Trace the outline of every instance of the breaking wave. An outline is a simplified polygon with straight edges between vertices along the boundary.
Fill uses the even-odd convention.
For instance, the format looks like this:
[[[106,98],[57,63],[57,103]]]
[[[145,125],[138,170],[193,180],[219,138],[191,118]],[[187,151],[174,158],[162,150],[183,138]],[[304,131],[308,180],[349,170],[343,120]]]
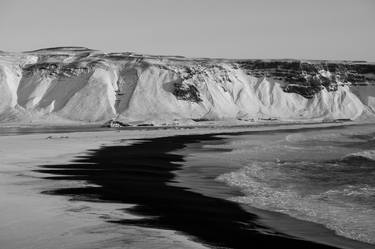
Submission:
[[[375,210],[373,206],[375,202],[375,186],[369,184],[355,183],[349,184],[350,169],[346,169],[347,173],[339,179],[335,179],[337,172],[343,170],[342,165],[335,163],[328,163],[323,166],[317,163],[311,162],[268,162],[256,161],[236,171],[221,175],[216,179],[232,187],[240,189],[244,195],[232,198],[233,201],[272,211],[284,213],[296,218],[322,224],[333,230],[339,235],[369,243],[375,244]]]
[[[352,153],[345,156],[342,160],[345,161],[374,161],[375,163],[375,150],[368,150],[364,151],[361,151],[356,153]]]

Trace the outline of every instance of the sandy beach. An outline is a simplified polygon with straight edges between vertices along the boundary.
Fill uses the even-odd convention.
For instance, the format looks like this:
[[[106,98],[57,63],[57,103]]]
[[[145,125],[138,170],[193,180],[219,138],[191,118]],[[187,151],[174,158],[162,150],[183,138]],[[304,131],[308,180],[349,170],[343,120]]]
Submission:
[[[201,128],[160,130],[156,129],[132,130],[112,130],[89,132],[74,132],[64,131],[33,134],[32,130],[23,135],[17,134],[0,137],[1,169],[2,186],[1,191],[1,232],[1,244],[11,248],[27,248],[31,240],[35,248],[48,242],[48,248],[59,248],[62,242],[65,248],[124,248],[147,248],[156,243],[161,248],[198,248],[208,246],[220,246],[238,248],[246,246],[245,240],[261,245],[265,247],[282,243],[293,249],[308,246],[314,248],[329,248],[328,244],[343,248],[371,248],[362,243],[342,240],[335,241],[335,235],[316,224],[316,229],[323,232],[324,236],[310,236],[305,233],[286,233],[288,229],[282,230],[283,225],[277,226],[275,221],[288,221],[281,224],[293,224],[292,218],[254,209],[242,207],[225,199],[230,190],[216,181],[191,181],[191,176],[198,176],[202,167],[185,167],[185,157],[200,147],[200,143],[219,143],[222,139],[206,133],[227,134],[249,132],[249,127],[239,127],[231,129],[226,128],[206,129]],[[291,129],[303,129],[303,125],[280,125],[265,127],[253,127],[252,131]],[[336,126],[341,124],[313,124],[310,128]],[[300,222],[300,227],[312,225],[308,222]],[[193,169],[187,175],[185,170],[189,168]]]

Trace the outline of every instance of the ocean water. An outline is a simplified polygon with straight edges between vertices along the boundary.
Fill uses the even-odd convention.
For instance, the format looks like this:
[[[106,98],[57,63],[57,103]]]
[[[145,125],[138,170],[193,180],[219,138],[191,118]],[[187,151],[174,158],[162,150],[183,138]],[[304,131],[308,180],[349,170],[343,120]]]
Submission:
[[[224,148],[231,148],[233,151],[220,153],[217,157],[221,157],[227,163],[239,165],[236,170],[222,174],[215,179],[241,191],[243,195],[230,198],[234,201],[258,208],[287,214],[293,217],[322,224],[342,236],[375,245],[375,127],[368,125],[329,129],[304,130],[255,133],[237,136],[225,136],[229,143],[218,145],[211,145],[207,147]]]

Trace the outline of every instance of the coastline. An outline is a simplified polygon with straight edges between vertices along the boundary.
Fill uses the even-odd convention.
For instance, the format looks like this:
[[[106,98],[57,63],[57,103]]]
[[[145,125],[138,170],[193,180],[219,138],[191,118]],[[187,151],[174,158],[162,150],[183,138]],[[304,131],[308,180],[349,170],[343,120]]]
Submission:
[[[375,123],[375,119],[358,121],[352,120],[335,120],[323,121],[318,119],[316,120],[269,120],[255,121],[251,122],[238,120],[223,120],[201,121],[195,121],[176,123],[149,123],[145,122],[116,128],[122,130],[137,130],[144,129],[148,130],[161,129],[190,129],[199,128],[204,129],[211,128],[230,129],[245,128],[264,127],[268,127],[288,125],[302,125],[306,126],[313,125],[320,125],[324,126],[331,125],[337,126],[348,125],[358,125]],[[0,122],[0,129],[20,129],[21,131],[24,129],[59,129],[82,129],[86,128],[93,129],[115,129],[110,127],[105,127],[103,122],[64,122],[60,123],[54,122],[31,122],[27,123],[23,122]]]
[[[48,191],[48,194],[88,198],[94,194],[94,201],[135,204],[131,209],[125,211],[145,218],[138,220],[120,219],[112,222],[133,226],[139,226],[174,230],[192,237],[194,241],[213,246],[235,248],[248,248],[250,242],[260,248],[269,248],[276,245],[291,248],[307,247],[312,248],[334,248],[332,247],[293,238],[284,234],[278,233],[257,223],[257,216],[244,210],[238,205],[232,202],[217,198],[210,197],[189,191],[181,187],[172,186],[166,183],[172,182],[174,175],[172,171],[178,170],[182,167],[183,157],[169,152],[183,148],[185,143],[193,143],[204,140],[205,141],[214,139],[210,136],[191,136],[183,136],[169,137],[144,140],[125,147],[120,145],[104,147],[74,161],[69,165],[47,165],[35,170],[39,173],[48,174],[47,179],[85,181],[98,187],[65,188]]]
[[[42,123],[29,123],[25,124],[9,123],[0,123],[0,136],[13,136],[35,134],[76,133],[97,132],[95,133],[112,132],[121,132],[128,137],[141,138],[137,132],[145,132],[147,137],[151,138],[165,136],[195,134],[233,133],[244,132],[274,130],[289,130],[307,128],[307,129],[335,127],[356,126],[375,124],[375,121],[357,122],[359,121],[333,121],[329,122],[315,121],[308,122],[302,121],[280,121],[276,122],[270,121],[266,122],[242,123],[233,123],[222,121],[205,121],[197,124],[183,125],[163,125],[141,126],[109,127],[103,127],[103,123],[90,123],[68,124]],[[165,131],[168,133],[161,134],[153,131]],[[136,136],[134,136],[132,131],[136,132]]]
[[[42,164],[46,165],[51,164],[69,165],[72,158],[78,155],[84,158],[87,157],[87,150],[93,151],[97,151],[100,146],[111,146],[116,145],[125,146],[135,142],[135,139],[142,139],[139,141],[145,141],[150,139],[163,137],[175,135],[187,135],[200,134],[204,136],[213,136],[206,133],[218,134],[225,133],[258,131],[270,130],[268,131],[276,130],[305,129],[307,125],[276,125],[278,126],[266,127],[259,126],[250,128],[242,128],[230,129],[226,128],[208,129],[182,129],[160,130],[156,129],[150,130],[145,129],[139,130],[109,130],[98,132],[85,132],[32,134],[16,136],[0,136],[0,150],[5,157],[3,163],[10,165],[27,165],[27,170],[31,170],[35,168],[29,166]],[[307,129],[325,128],[343,126],[342,124],[329,124],[315,125],[307,126]],[[185,242],[188,248],[195,248],[199,246],[191,242]],[[179,240],[186,236],[174,235],[172,241]],[[183,146],[187,141],[181,140],[179,145]],[[125,139],[127,144],[118,142],[121,139]],[[171,235],[171,231],[165,230],[167,234]],[[21,156],[18,150],[24,150]],[[262,219],[262,213],[257,215]],[[150,227],[144,228],[150,231]],[[178,149],[174,147],[171,151]],[[176,172],[174,169],[170,172]],[[46,139],[51,136],[51,139]],[[125,214],[128,213],[125,209]],[[255,212],[250,210],[250,213]],[[238,207],[240,205],[234,204]]]
[[[186,162],[183,169],[176,171],[176,182],[172,183],[174,185],[187,188],[192,191],[206,195],[224,199],[230,199],[236,196],[241,196],[244,194],[239,190],[230,188],[222,182],[216,180],[217,176],[239,169],[231,165],[226,165],[223,168],[223,162],[215,158],[215,153],[221,153],[221,150],[210,149],[209,154],[214,153],[210,157],[208,161],[200,150],[208,150],[203,147],[211,144],[204,141],[196,144],[192,144],[177,152],[186,156]],[[238,203],[239,206],[248,212],[256,215],[260,224],[279,232],[301,239],[321,243],[340,248],[346,248],[367,249],[374,248],[374,245],[337,235],[334,231],[321,224],[309,221],[298,219],[282,213],[261,209],[244,204]],[[224,144],[227,142],[222,141],[218,143]]]

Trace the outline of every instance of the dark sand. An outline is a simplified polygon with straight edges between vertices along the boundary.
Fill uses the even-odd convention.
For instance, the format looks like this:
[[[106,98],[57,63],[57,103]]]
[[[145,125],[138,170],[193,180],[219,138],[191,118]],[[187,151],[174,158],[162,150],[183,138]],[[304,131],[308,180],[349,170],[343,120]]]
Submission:
[[[137,220],[121,220],[111,221],[126,225],[130,225],[175,230],[187,235],[193,239],[206,245],[216,247],[241,248],[334,248],[329,246],[302,240],[284,234],[273,232],[272,228],[268,228],[259,224],[257,216],[245,210],[239,205],[233,202],[218,198],[209,197],[172,184],[176,180],[173,172],[182,168],[184,159],[182,155],[171,154],[171,152],[184,148],[186,144],[220,139],[211,135],[186,135],[181,136],[158,138],[147,140],[141,140],[129,146],[112,146],[90,151],[87,156],[81,157],[67,165],[50,165],[42,166],[37,172],[51,174],[45,178],[59,180],[83,180],[90,184],[94,184],[98,187],[89,186],[77,188],[67,188],[51,190],[48,194],[71,196],[73,200],[80,199],[113,203],[121,203],[136,204],[135,208],[124,210],[124,212],[130,212],[145,218]]]

